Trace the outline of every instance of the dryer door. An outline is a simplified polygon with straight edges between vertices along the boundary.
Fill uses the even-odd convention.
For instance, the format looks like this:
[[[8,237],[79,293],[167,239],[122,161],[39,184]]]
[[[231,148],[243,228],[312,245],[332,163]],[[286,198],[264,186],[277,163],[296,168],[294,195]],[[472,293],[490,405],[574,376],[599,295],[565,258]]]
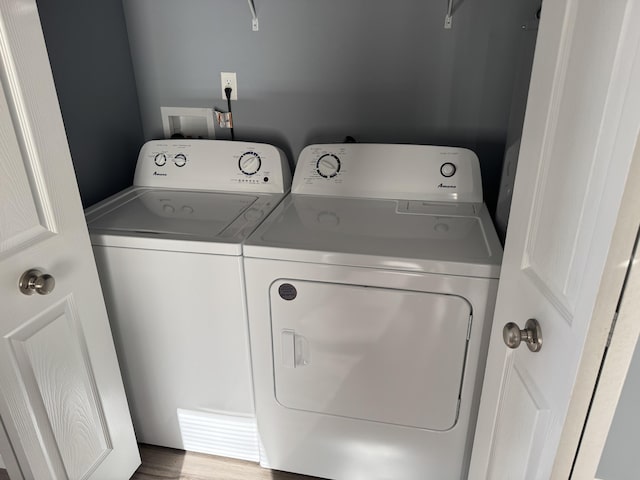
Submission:
[[[287,408],[441,431],[450,429],[456,424],[468,339],[472,317],[470,304],[463,297],[434,293],[286,279],[273,282],[270,292],[276,399]]]

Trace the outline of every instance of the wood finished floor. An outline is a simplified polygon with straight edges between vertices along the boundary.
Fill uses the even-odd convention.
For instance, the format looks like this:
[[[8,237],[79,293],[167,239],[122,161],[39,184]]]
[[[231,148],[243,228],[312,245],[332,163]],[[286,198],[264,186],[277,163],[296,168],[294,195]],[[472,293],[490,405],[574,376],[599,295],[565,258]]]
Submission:
[[[312,477],[265,469],[255,463],[232,459],[141,444],[139,444],[142,464],[130,480],[162,480],[166,479],[177,480],[322,480]]]
[[[142,464],[130,480],[323,480],[318,478],[284,472],[270,470],[262,468],[256,463],[208,455],[141,444],[139,445]],[[6,470],[0,468],[0,480],[10,480]]]

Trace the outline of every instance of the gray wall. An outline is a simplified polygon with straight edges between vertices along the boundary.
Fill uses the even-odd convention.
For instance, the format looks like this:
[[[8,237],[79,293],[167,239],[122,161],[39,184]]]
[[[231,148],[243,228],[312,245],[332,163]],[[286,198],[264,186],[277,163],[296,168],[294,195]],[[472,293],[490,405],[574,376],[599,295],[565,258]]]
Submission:
[[[637,459],[640,454],[640,415],[638,411],[640,404],[640,341],[636,346],[632,360],[611,427],[607,439],[597,472],[597,478],[605,480],[638,480],[640,476],[640,464]]]
[[[75,170],[83,203],[86,207],[131,184],[138,151],[143,141],[141,121],[122,4],[120,0],[87,1],[83,0],[37,0],[41,21]]]
[[[261,31],[252,33],[250,12],[246,0],[123,0],[139,97],[145,139],[163,138],[159,106],[227,107],[220,97],[220,71],[237,71],[239,100],[233,104],[236,138],[272,143],[283,148],[293,162],[304,145],[316,142],[341,142],[348,134],[363,142],[438,144],[462,146],[474,149],[481,159],[487,203],[495,206],[498,189],[518,53],[522,37],[521,25],[533,18],[541,0],[457,0],[452,30],[443,29],[446,0],[255,0]],[[218,138],[228,138],[228,131],[217,130]]]

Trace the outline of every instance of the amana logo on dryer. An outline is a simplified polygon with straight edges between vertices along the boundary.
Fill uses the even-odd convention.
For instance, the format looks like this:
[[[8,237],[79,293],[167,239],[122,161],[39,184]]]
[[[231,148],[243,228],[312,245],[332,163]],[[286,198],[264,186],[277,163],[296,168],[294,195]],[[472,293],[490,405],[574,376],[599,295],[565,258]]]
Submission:
[[[457,186],[455,185],[448,185],[441,183],[438,186],[438,188],[457,188]]]
[[[167,173],[160,173],[156,171],[154,171],[153,174],[155,176],[167,176]]]

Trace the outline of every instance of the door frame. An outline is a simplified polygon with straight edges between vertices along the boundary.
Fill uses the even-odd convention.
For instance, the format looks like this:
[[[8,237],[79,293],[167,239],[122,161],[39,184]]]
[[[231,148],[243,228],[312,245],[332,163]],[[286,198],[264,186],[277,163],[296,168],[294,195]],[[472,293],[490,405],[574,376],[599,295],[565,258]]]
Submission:
[[[594,479],[625,380],[640,333],[640,317],[632,315],[621,315],[614,321],[619,300],[625,288],[624,294],[640,299],[640,281],[631,282],[624,288],[624,283],[640,224],[640,211],[637,207],[640,203],[640,135],[638,135],[622,201],[595,305],[593,318],[588,332],[573,394],[556,456],[552,478]]]
[[[640,330],[640,322],[632,319],[618,320],[608,353],[608,367],[600,374],[600,368],[605,366],[604,355],[617,306],[622,290],[629,260],[637,234],[640,215],[637,206],[640,202],[640,135],[637,108],[640,102],[640,45],[637,31],[630,33],[628,25],[640,18],[640,6],[631,4],[626,13],[627,34],[622,37],[618,45],[617,56],[627,60],[618,75],[609,87],[609,92],[618,96],[612,102],[622,102],[619,114],[611,117],[617,124],[610,153],[618,165],[623,156],[629,155],[623,144],[631,139],[635,140],[621,201],[590,324],[587,333],[573,391],[555,459],[551,479],[569,479],[573,467],[575,479],[590,479],[594,477],[612,420]],[[588,411],[593,397],[594,407]],[[610,366],[615,362],[615,370]]]

